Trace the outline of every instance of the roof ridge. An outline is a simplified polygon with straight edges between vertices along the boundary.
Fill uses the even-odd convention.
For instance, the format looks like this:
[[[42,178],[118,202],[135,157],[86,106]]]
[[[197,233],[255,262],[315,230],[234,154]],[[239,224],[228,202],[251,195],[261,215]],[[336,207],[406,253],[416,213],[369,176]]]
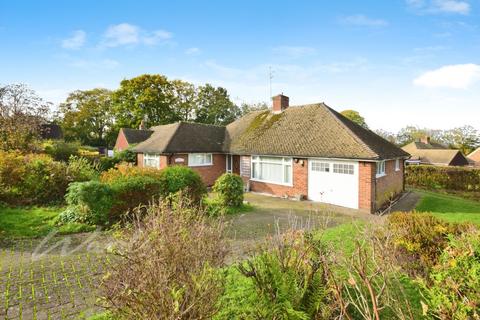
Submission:
[[[219,127],[223,128],[227,127],[223,125],[212,124],[202,123],[191,121],[180,121],[176,123],[183,124],[190,124],[197,125],[206,126]]]
[[[326,109],[341,126],[345,129],[346,129],[347,133],[351,136],[368,150],[379,158],[379,157],[378,153],[373,150],[359,137],[347,126],[338,118],[337,114],[342,115],[331,108],[323,102],[319,105]],[[344,118],[350,121],[352,121],[346,118]]]

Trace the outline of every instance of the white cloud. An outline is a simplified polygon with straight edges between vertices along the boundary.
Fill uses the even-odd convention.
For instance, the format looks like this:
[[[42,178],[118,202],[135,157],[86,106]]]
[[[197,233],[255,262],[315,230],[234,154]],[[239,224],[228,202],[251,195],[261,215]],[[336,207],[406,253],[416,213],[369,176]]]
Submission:
[[[312,55],[316,53],[316,49],[311,47],[301,46],[279,46],[274,48],[273,47],[273,52],[277,54],[282,54],[287,56],[291,58],[298,58]]]
[[[63,40],[62,43],[62,47],[66,49],[78,49],[82,47],[85,44],[86,40],[86,35],[85,31],[81,30],[78,30],[74,31],[71,37]]]
[[[200,53],[202,51],[198,48],[196,47],[193,47],[189,48],[185,50],[185,54],[190,55],[195,55]]]
[[[135,25],[130,24],[126,23],[120,23],[122,24],[113,25],[108,28],[105,33],[101,45],[107,47],[115,47],[119,46],[143,44],[148,45],[155,45],[163,42],[167,40],[172,38],[172,33],[164,30],[156,30],[148,32]]]
[[[78,60],[73,60],[68,64],[71,66],[78,68],[94,70],[97,69],[114,69],[120,65],[121,64],[117,61],[112,59],[105,59],[97,61],[93,60],[92,60],[76,59]]]
[[[465,15],[469,13],[471,8],[469,2],[462,0],[406,0],[408,6],[413,9],[421,13],[428,13],[432,14],[439,13],[446,13],[461,14]]]
[[[449,65],[433,70],[425,72],[413,81],[414,85],[430,88],[441,88],[466,89],[473,85],[475,82],[480,80],[480,65],[474,64],[460,64],[456,65]]]
[[[388,25],[388,21],[381,19],[377,19],[371,18],[362,14],[357,14],[355,15],[347,16],[340,19],[340,22],[344,24],[356,26],[375,27],[383,27]]]

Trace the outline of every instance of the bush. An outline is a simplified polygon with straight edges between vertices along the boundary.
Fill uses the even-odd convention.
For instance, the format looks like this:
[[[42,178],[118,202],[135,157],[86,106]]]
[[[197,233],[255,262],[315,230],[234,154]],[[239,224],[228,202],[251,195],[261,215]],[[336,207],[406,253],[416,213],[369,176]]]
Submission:
[[[96,167],[87,159],[83,157],[73,156],[69,158],[67,170],[69,176],[72,181],[87,181],[91,180],[98,179],[99,173]]]
[[[44,146],[44,152],[52,157],[54,160],[59,161],[67,162],[71,156],[78,156],[79,154],[80,144],[75,142],[53,141],[49,141]]]
[[[427,166],[423,165],[413,166],[406,166],[405,177],[408,186],[437,190],[435,189],[441,189],[461,191],[480,191],[480,170],[476,169],[456,167],[447,167]]]
[[[451,237],[447,246],[440,257],[438,265],[434,267],[430,275],[432,286],[425,286],[425,290],[430,314],[439,319],[480,319],[480,231],[474,231],[465,234],[457,238]]]
[[[111,187],[103,183],[96,181],[89,181],[87,182],[78,182],[70,184],[68,188],[68,192],[65,198],[68,205],[67,209],[60,214],[59,220],[62,222],[78,222],[99,225],[105,224],[109,219],[108,215],[115,202],[114,193]]]
[[[394,213],[387,218],[387,227],[391,235],[390,243],[397,256],[399,262],[405,272],[412,276],[418,276],[427,277],[430,270],[437,262],[442,250],[447,246],[450,235],[459,235],[465,230],[469,229],[468,225],[454,224],[449,223],[437,218],[430,214],[420,213]]]
[[[150,177],[159,180],[161,175],[161,171],[157,169],[149,168],[143,168],[135,166],[120,165],[115,169],[110,169],[102,173],[100,177],[100,181],[107,183],[113,183],[118,180],[122,180],[126,177],[135,177],[139,176]]]
[[[181,200],[174,207],[167,203],[161,203],[148,207],[146,216],[141,223],[137,221],[131,231],[125,231],[124,241],[113,251],[119,255],[114,268],[111,268],[101,287],[107,308],[114,314],[126,319],[211,319],[218,309],[217,301],[223,290],[224,278],[223,273],[216,268],[223,266],[226,253],[226,243],[223,236],[223,226],[221,222],[209,220],[201,210],[183,206]]]
[[[216,192],[219,199],[222,204],[227,207],[238,207],[242,206],[244,197],[244,190],[243,181],[241,177],[235,174],[229,173],[225,173],[217,179],[213,187],[213,191]]]
[[[207,191],[205,186],[199,174],[190,168],[185,166],[172,166],[161,170],[160,173],[159,178],[161,194],[163,197],[167,197],[180,191],[194,203],[200,203]]]

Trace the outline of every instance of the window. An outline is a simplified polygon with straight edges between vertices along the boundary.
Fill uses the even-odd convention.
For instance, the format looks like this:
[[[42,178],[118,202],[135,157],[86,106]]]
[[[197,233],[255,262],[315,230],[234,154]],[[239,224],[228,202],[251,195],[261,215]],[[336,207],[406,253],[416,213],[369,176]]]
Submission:
[[[379,161],[381,162],[377,162],[376,167],[376,176],[379,177],[384,176],[385,174],[385,161]]]
[[[256,180],[261,181],[280,184],[292,184],[292,158],[276,157],[252,156],[252,167],[251,178]]]
[[[329,163],[314,161],[312,161],[311,169],[312,171],[325,172],[329,172],[330,170],[330,165]]]
[[[397,159],[395,161],[395,171],[399,171],[400,169],[400,161],[401,160]]]
[[[212,165],[212,154],[210,153],[194,153],[188,155],[188,165],[191,166],[205,166]]]
[[[354,173],[354,165],[350,164],[334,163],[333,166],[333,172],[336,173],[353,175]]]
[[[148,167],[159,168],[160,166],[160,156],[156,154],[151,154],[145,153],[143,159],[143,161],[144,167]]]

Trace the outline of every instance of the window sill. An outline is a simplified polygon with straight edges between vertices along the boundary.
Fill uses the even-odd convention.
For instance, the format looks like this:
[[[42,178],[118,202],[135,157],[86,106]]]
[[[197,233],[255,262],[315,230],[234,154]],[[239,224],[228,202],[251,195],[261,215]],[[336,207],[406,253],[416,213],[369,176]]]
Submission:
[[[211,164],[206,164],[192,165],[190,164],[187,166],[192,167],[204,167],[213,166],[213,163],[209,163]]]
[[[258,182],[263,183],[278,185],[290,187],[293,187],[293,184],[283,183],[269,181],[254,179],[255,178],[250,178],[250,181]]]
[[[377,180],[379,178],[385,177],[387,175],[384,173],[382,174],[377,174],[376,176]]]

